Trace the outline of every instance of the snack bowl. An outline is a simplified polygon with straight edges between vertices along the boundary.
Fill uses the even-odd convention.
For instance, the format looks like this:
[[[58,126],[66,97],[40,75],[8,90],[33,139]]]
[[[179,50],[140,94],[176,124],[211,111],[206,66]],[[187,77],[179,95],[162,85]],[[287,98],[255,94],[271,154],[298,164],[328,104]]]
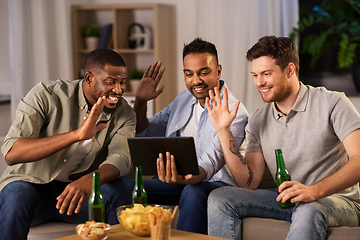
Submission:
[[[140,236],[150,236],[150,226],[148,217],[148,213],[153,210],[157,208],[168,209],[171,213],[173,209],[171,207],[162,205],[148,205],[145,207],[141,204],[135,204],[133,205],[124,205],[117,208],[117,216],[120,223],[124,228],[135,235]]]
[[[103,240],[107,239],[109,233],[111,228],[109,224],[101,222],[89,221],[85,222],[87,223],[80,224],[76,226],[76,231],[79,237],[85,240]]]

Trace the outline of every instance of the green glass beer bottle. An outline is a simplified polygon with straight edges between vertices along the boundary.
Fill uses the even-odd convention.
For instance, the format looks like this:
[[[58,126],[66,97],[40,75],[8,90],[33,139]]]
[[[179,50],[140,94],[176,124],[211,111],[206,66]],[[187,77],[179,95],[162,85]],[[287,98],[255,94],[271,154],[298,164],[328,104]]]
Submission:
[[[89,221],[104,222],[105,222],[105,213],[104,200],[101,194],[100,183],[100,176],[98,171],[94,171],[96,172],[93,172],[92,185],[92,192],[89,198],[88,203],[88,211]]]
[[[285,166],[285,164],[283,159],[282,150],[280,149],[275,150],[275,151],[277,163],[277,170],[275,178],[276,182],[277,188],[285,181],[291,181],[291,178],[289,173]],[[293,202],[292,204],[289,198],[284,204],[281,200],[279,203],[281,208],[290,208],[295,206],[295,205]]]
[[[137,203],[143,204],[145,207],[147,204],[147,194],[143,183],[142,170],[141,166],[137,166],[139,167],[136,167],[135,181],[135,185],[132,194],[132,204]]]

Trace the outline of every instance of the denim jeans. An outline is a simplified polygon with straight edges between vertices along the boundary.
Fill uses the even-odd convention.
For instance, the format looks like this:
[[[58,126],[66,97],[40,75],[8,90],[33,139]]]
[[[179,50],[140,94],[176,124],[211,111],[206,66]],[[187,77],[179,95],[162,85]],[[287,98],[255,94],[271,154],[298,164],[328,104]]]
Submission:
[[[276,189],[261,189],[253,190],[231,187],[224,187],[213,191],[209,196],[208,203],[208,213],[209,221],[208,223],[209,235],[232,239],[241,239],[241,219],[247,217],[271,218],[272,219],[283,220],[292,222],[287,238],[289,240],[299,239],[307,240],[326,239],[326,231],[328,227],[345,226],[353,227],[354,226],[359,226],[359,220],[360,214],[359,210],[353,202],[346,198],[341,196],[331,196],[308,203],[301,203],[296,207],[288,209],[281,209],[276,199],[278,194]]]
[[[88,220],[88,200],[86,199],[79,213],[68,216],[66,213],[60,214],[56,207],[56,199],[66,187],[67,183],[55,181],[45,184],[35,184],[22,181],[16,181],[6,185],[0,193],[0,219],[1,239],[26,240],[30,226],[38,225],[47,221],[57,221],[71,223],[81,223]],[[116,212],[116,208],[121,205],[129,204],[131,200],[131,193],[133,186],[132,181],[125,176],[107,184],[101,185],[101,189],[105,202],[106,216],[110,224],[114,224],[118,223]],[[126,194],[118,194],[120,185]]]
[[[207,234],[207,200],[210,193],[213,190],[220,187],[227,186],[227,184],[223,182],[202,182],[192,185],[178,185],[168,184],[161,181],[156,177],[153,178],[144,180],[145,189],[147,192],[149,205],[150,204],[179,205],[179,209],[180,213],[177,225],[177,229],[180,230],[193,232]]]

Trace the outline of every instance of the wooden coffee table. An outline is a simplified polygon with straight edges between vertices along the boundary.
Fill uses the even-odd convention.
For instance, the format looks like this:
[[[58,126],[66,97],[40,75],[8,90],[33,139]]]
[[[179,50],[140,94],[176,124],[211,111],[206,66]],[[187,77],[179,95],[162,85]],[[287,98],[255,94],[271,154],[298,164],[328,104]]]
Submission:
[[[136,236],[125,229],[119,224],[111,226],[110,234],[109,235],[107,239],[108,240],[120,240],[118,239],[125,240],[148,240],[151,238],[149,237],[142,237]],[[224,240],[224,238],[215,237],[202,234],[193,233],[189,232],[172,229],[171,232],[170,240],[184,240],[182,239],[191,240]],[[65,237],[59,238],[56,240],[81,240],[81,238],[76,234],[68,236]]]

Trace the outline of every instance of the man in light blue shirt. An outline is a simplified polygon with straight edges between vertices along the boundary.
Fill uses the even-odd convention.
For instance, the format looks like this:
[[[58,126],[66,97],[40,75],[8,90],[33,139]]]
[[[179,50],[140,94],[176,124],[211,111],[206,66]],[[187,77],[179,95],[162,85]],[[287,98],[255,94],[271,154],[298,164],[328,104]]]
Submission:
[[[148,120],[146,114],[147,101],[156,98],[163,90],[163,86],[156,90],[165,68],[161,68],[161,62],[157,62],[147,69],[136,93],[134,109],[137,114],[136,136],[161,136],[172,137],[189,136],[194,137],[200,174],[183,176],[177,174],[174,156],[168,153],[163,157],[160,153],[157,161],[157,176],[143,181],[148,195],[148,203],[179,205],[180,212],[177,229],[201,233],[207,233],[207,197],[212,190],[226,185],[237,186],[228,172],[224,167],[225,162],[221,146],[210,120],[205,105],[205,98],[208,97],[208,92],[216,87],[220,89],[221,99],[226,88],[225,82],[220,80],[222,67],[218,62],[217,50],[213,44],[196,37],[190,44],[184,46],[183,52],[184,76],[187,89],[181,93],[164,109]],[[237,112],[236,117],[230,128],[236,142],[240,147],[245,137],[245,128],[249,114],[242,103]],[[233,107],[238,100],[229,92],[229,107]],[[164,166],[164,157],[166,160],[166,170]]]

